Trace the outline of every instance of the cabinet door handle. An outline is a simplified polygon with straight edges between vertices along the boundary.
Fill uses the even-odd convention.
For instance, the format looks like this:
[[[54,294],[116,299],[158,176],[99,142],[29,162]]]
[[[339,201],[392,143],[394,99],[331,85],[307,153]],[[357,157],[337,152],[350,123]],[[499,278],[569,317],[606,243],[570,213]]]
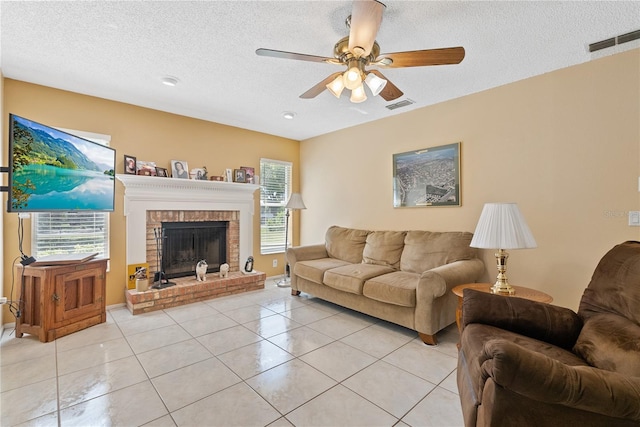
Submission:
[[[52,296],[52,301],[54,301],[58,302],[60,299],[60,298],[55,292]]]

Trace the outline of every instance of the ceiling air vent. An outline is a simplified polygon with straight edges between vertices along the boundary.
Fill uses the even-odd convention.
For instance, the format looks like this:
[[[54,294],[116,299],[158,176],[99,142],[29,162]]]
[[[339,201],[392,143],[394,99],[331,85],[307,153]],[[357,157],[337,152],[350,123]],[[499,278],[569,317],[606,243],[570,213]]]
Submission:
[[[617,44],[620,44],[628,42],[635,40],[640,39],[640,30],[637,30],[632,32],[617,36]]]
[[[410,99],[406,99],[396,103],[385,106],[386,108],[390,110],[394,110],[400,108],[405,107],[414,103],[416,102]]]
[[[640,29],[635,31],[631,32],[604,40],[590,44],[589,45],[589,52],[593,52],[625,43],[639,39],[640,39]]]

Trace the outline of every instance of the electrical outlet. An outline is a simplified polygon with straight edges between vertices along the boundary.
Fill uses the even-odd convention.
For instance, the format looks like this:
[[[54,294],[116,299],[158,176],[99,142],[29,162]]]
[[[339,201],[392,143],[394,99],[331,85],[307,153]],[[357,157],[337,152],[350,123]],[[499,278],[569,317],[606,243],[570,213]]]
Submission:
[[[0,305],[8,303],[7,302],[7,297],[0,297]]]
[[[272,267],[275,268],[278,266],[278,261],[277,259],[273,259],[272,263]]]

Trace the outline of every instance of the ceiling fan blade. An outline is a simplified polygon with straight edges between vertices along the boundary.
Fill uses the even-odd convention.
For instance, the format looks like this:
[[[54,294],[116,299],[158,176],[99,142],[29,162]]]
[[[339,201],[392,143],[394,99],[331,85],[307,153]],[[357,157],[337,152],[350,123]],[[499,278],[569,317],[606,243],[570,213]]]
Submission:
[[[369,55],[376,38],[382,19],[382,15],[386,7],[384,4],[376,0],[355,0],[353,3],[350,25],[350,32],[348,49],[357,57],[361,56],[365,57]]]
[[[453,47],[451,48],[431,49],[423,50],[400,52],[382,54],[375,60],[375,65],[393,68],[437,65],[458,64],[464,59],[465,53],[464,47]]]
[[[334,58],[330,58],[311,55],[290,52],[268,49],[260,48],[256,50],[256,54],[260,56],[265,56],[270,57],[287,59],[300,60],[313,62],[336,63],[340,63]]]
[[[337,76],[342,74],[344,72],[337,72],[332,74],[311,88],[299,97],[305,99],[310,99],[315,97],[325,90],[326,90],[326,85],[333,81]]]
[[[387,83],[379,94],[381,97],[387,101],[391,101],[396,99],[402,96],[403,92],[399,89],[387,78],[381,73],[377,70],[371,70],[368,72],[372,73],[378,77],[383,79],[387,81]]]

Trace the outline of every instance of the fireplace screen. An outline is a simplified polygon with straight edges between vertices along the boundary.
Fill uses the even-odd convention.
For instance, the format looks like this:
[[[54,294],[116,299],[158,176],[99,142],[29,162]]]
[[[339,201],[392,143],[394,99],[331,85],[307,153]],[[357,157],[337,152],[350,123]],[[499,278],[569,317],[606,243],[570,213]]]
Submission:
[[[207,221],[205,222],[162,222],[162,229],[164,238],[162,250],[162,262],[164,271],[167,278],[183,277],[191,275],[195,276],[195,266],[201,260],[205,260],[208,265],[207,273],[218,272],[221,264],[227,262],[227,235],[228,221]]]

